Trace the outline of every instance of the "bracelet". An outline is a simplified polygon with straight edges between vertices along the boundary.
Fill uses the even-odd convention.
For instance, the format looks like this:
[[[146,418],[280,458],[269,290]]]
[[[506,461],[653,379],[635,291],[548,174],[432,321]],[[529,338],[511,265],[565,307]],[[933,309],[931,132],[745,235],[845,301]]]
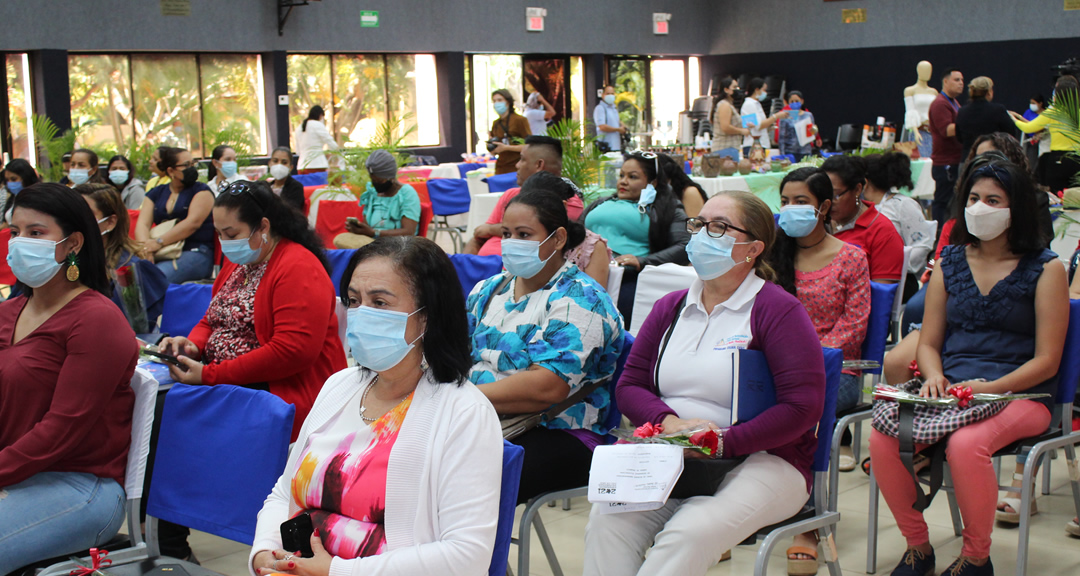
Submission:
[[[375,230],[374,233],[374,238],[379,238],[380,236],[380,230]]]
[[[724,431],[722,430],[717,431],[718,440],[718,444],[716,452],[713,457],[716,458],[722,458],[724,453]]]

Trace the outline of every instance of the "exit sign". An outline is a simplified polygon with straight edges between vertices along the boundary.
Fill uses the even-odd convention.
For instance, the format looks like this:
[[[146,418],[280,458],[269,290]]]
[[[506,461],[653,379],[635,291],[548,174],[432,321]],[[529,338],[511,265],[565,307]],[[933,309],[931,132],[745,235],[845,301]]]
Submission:
[[[544,32],[544,19],[546,16],[546,9],[537,7],[526,7],[526,30],[529,32]]]
[[[361,27],[379,28],[379,11],[360,11],[361,19]]]
[[[669,35],[669,21],[671,18],[671,13],[653,13],[653,27],[654,35]]]

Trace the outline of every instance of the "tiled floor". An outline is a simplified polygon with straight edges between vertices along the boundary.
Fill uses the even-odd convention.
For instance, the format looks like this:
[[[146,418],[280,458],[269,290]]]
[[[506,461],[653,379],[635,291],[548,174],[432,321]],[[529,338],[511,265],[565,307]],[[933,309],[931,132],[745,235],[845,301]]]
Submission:
[[[1040,513],[1033,518],[1028,574],[1035,576],[1075,576],[1080,573],[1080,539],[1069,537],[1064,531],[1064,524],[1074,515],[1064,459],[1054,461],[1050,495],[1038,499]],[[869,478],[860,471],[841,474],[839,507],[842,517],[839,527],[838,549],[843,574],[865,574],[866,532]],[[583,558],[583,536],[589,509],[588,502],[575,499],[571,511],[564,511],[559,507],[543,509],[542,516],[565,573],[569,575],[581,574]],[[248,547],[199,532],[191,537],[191,543],[204,567],[231,576],[243,576],[246,572]],[[960,551],[961,541],[953,535],[946,497],[940,493],[927,513],[933,543],[937,550],[938,570],[943,570]],[[878,574],[889,574],[905,546],[883,500],[881,502]],[[1015,529],[999,527],[995,529],[992,555],[998,575],[1014,574],[1017,542]],[[744,546],[734,549],[732,561],[722,563],[710,570],[709,575],[752,575],[757,546]],[[548,575],[552,573],[534,536],[531,575]],[[773,574],[783,574],[785,568],[783,552],[784,545],[774,552],[770,565]],[[510,554],[511,565],[516,568],[517,555],[515,545]],[[824,566],[819,574],[828,574]]]

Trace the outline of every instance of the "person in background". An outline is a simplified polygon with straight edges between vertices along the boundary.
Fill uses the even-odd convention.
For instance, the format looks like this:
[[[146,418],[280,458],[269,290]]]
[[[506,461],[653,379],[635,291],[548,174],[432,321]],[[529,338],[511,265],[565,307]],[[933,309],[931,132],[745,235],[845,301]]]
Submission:
[[[745,137],[750,137],[751,133],[749,129],[743,126],[742,118],[739,111],[745,97],[736,80],[730,77],[724,77],[719,84],[721,98],[714,110],[711,122],[713,132],[711,152],[725,151],[737,159]]]
[[[162,151],[169,148],[168,146],[159,146],[152,151],[149,163],[149,168],[153,175],[147,182],[144,190],[149,191],[156,187],[170,182],[170,178],[166,172],[159,167],[162,156]]]
[[[729,550],[764,527],[792,517],[807,502],[812,484],[811,469],[817,441],[815,431],[825,403],[825,366],[814,325],[797,299],[772,282],[774,274],[764,257],[772,248],[775,226],[771,209],[758,197],[745,191],[723,191],[708,200],[699,216],[683,224],[694,232],[687,249],[698,277],[689,288],[666,295],[656,303],[639,332],[616,388],[617,407],[636,427],[647,423],[661,426],[667,434],[706,426],[719,432],[718,457],[746,459],[728,474],[714,495],[681,499],[669,498],[664,506],[654,511],[602,514],[600,505],[593,506],[585,533],[584,576],[703,576]],[[749,421],[733,424],[729,407],[724,407],[732,387],[732,349],[748,349],[763,352],[774,380],[777,403]]]
[[[556,112],[554,108],[543,96],[540,92],[533,92],[528,97],[523,115],[529,122],[530,130],[532,135],[540,135],[542,136],[547,134],[547,123],[555,116]]]
[[[930,130],[932,139],[932,176],[935,182],[935,192],[932,207],[932,219],[938,222],[939,233],[949,215],[949,206],[952,199],[962,157],[963,148],[956,134],[956,122],[960,107],[957,98],[963,93],[964,83],[962,72],[954,68],[947,68],[942,77],[942,89],[930,106],[929,115]]]
[[[108,168],[108,180],[120,194],[123,203],[126,208],[132,210],[140,210],[145,194],[145,189],[142,182],[136,175],[130,160],[122,155],[116,155],[109,159]]]
[[[268,169],[271,180],[271,189],[276,194],[288,205],[303,213],[305,202],[304,188],[302,184],[291,176],[292,166],[292,153],[288,147],[282,146],[274,149],[268,161]]]
[[[238,173],[237,155],[235,149],[228,145],[223,144],[215,147],[212,152],[210,164],[208,170],[208,178],[207,185],[215,196],[226,185],[244,178]]]
[[[743,157],[749,157],[750,149],[754,143],[759,143],[767,155],[770,147],[769,128],[774,125],[780,120],[789,117],[789,112],[782,110],[774,115],[766,115],[763,104],[769,101],[764,79],[755,76],[748,84],[748,95],[740,110],[740,114],[744,117],[752,114],[756,120],[748,126],[750,130],[750,135],[743,138]]]
[[[98,183],[106,183],[105,179],[100,173],[98,156],[94,151],[84,148],[75,150],[71,155],[70,166],[68,174],[69,183],[68,186],[72,187],[89,182]]]
[[[10,161],[5,167],[3,174],[4,193],[0,197],[0,229],[6,228],[10,220],[15,197],[24,189],[39,182],[40,178],[33,166],[25,160],[16,158]]]
[[[134,335],[120,311],[110,301],[103,244],[89,207],[79,195],[60,184],[40,183],[28,187],[15,197],[8,258],[22,293],[0,304],[0,508],[1,574],[13,573],[23,565],[104,545],[117,534],[124,521],[124,475],[130,441],[134,396],[130,383],[138,359]]]
[[[125,308],[118,279],[120,269],[130,267],[135,269],[147,320],[146,333],[152,332],[163,309],[164,297],[169,283],[163,272],[152,263],[136,256],[139,246],[129,235],[130,223],[129,214],[119,194],[112,185],[99,183],[87,183],[73,188],[86,200],[94,215],[105,247],[105,262],[111,286],[110,296],[115,304],[124,312],[130,323],[132,319]]]
[[[390,236],[413,236],[417,234],[421,208],[418,193],[411,185],[402,183],[396,179],[398,167],[397,160],[391,153],[380,149],[373,152],[365,161],[365,166],[370,175],[370,181],[365,191],[360,198],[359,203],[363,208],[364,221],[347,220],[345,225],[347,232],[337,235],[333,240],[335,247],[343,249],[356,249],[383,235]]]
[[[585,238],[581,243],[566,252],[566,260],[575,264],[582,271],[591,277],[602,287],[607,288],[612,253],[604,239],[593,231],[585,230]],[[568,219],[576,222],[581,212],[581,193],[570,180],[544,171],[538,171],[522,184],[520,191],[541,190],[553,192],[562,199],[567,211]],[[571,208],[571,203],[575,203],[577,208]]]
[[[696,217],[704,204],[709,198],[701,186],[692,180],[686,173],[683,166],[665,153],[659,156],[661,169],[665,174],[676,198],[680,200],[688,217]]]
[[[298,167],[300,174],[327,172],[329,165],[325,151],[331,151],[338,150],[339,146],[324,124],[325,112],[321,106],[316,105],[311,108],[307,117],[301,124],[294,135],[299,154]]]
[[[566,400],[582,388],[611,377],[621,350],[623,338],[618,313],[604,288],[566,259],[566,253],[582,242],[585,235],[581,225],[568,219],[562,198],[552,191],[539,188],[519,193],[508,206],[503,219],[503,264],[507,270],[477,284],[467,299],[466,308],[472,342],[473,367],[469,376],[500,414],[513,415],[542,411]],[[601,385],[580,402],[510,441],[525,449],[518,503],[524,503],[541,493],[587,485],[592,450],[603,442],[604,424],[610,404],[609,390]]]
[[[143,202],[134,236],[141,247],[138,256],[153,261],[163,271],[171,284],[210,278],[213,268],[214,241],[213,236],[214,225],[211,215],[214,197],[207,185],[197,181],[198,171],[189,151],[179,148],[162,148],[159,166],[170,178],[169,182],[150,189]],[[154,254],[163,247],[180,241],[184,242],[182,253],[176,260],[155,261]],[[172,228],[157,238],[151,238],[151,228],[171,220],[176,221]]]
[[[806,156],[812,154],[813,142],[801,145],[794,125],[809,119],[809,130],[816,135],[818,131],[812,112],[804,108],[805,102],[801,91],[789,91],[786,97],[786,104],[782,111],[788,113],[788,117],[781,119],[779,123],[778,134],[778,145],[780,153],[794,156],[796,162],[800,161]]]
[[[866,164],[864,158],[848,155],[840,155],[827,158],[820,168],[828,174],[833,186],[834,198],[829,216],[832,220],[832,233],[836,238],[860,247],[867,255],[871,280],[880,283],[898,283],[906,268],[906,264],[903,260],[903,241],[890,220],[884,216],[871,204],[862,200],[866,178]]]
[[[958,112],[955,122],[955,131],[962,147],[961,158],[967,158],[975,140],[980,136],[997,132],[1015,135],[1018,131],[1005,106],[993,102],[994,95],[993,82],[989,77],[981,76],[973,79],[968,86],[968,92],[969,100]]]
[[[328,378],[303,426],[283,471],[259,513],[248,568],[256,576],[278,573],[313,575],[331,574],[478,575],[486,572],[491,562],[498,523],[503,450],[498,418],[487,399],[466,379],[470,369],[469,338],[462,294],[453,265],[442,248],[424,237],[382,237],[355,252],[341,281],[341,300],[348,305],[348,340],[358,367],[341,370]],[[303,559],[293,550],[283,550],[280,525],[303,511],[310,514],[315,530],[310,542],[315,556]]]
[[[486,222],[475,229],[473,238],[465,245],[465,253],[484,256],[501,254],[502,217],[508,203],[520,190],[520,186],[535,173],[542,171],[548,172],[556,176],[561,176],[562,166],[562,143],[557,139],[546,136],[530,136],[525,139],[525,143],[516,166],[518,187],[509,189],[502,194]],[[582,198],[572,198],[568,201],[567,209],[571,219],[576,220],[584,208]]]
[[[1022,135],[1021,141],[1027,156],[1029,166],[1036,166],[1040,156],[1051,150],[1050,134],[1047,128],[1032,134],[1028,134],[1021,131]],[[1024,121],[1030,123],[1045,111],[1047,102],[1045,96],[1040,93],[1031,97],[1028,109],[1023,112],[1022,117]]]
[[[58,183],[66,186],[71,187],[71,181],[68,176],[70,170],[71,158],[74,151],[68,151],[62,155],[61,161],[62,167],[62,176]]]
[[[598,141],[605,143],[608,151],[622,151],[622,135],[627,134],[627,128],[622,126],[618,110],[615,104],[616,98],[616,91],[614,85],[604,85],[600,101],[594,109],[593,120],[596,127]]]
[[[1045,112],[1028,123],[1018,113],[1010,112],[1017,127],[1025,133],[1037,133],[1047,128],[1050,133],[1050,152],[1040,155],[1035,170],[1037,182],[1053,193],[1075,186],[1074,179],[1080,171],[1080,161],[1073,153],[1076,143],[1060,129],[1056,122],[1050,119]],[[1080,94],[1080,85],[1074,76],[1064,75],[1056,80],[1053,99],[1049,110],[1055,110],[1055,103],[1060,109],[1065,106],[1059,103],[1070,97],[1074,106]]]
[[[524,144],[515,143],[515,140],[523,140],[531,134],[528,121],[514,110],[514,96],[507,89],[500,89],[493,92],[491,98],[493,107],[498,116],[493,124],[489,135],[488,150],[497,157],[495,169],[495,174],[504,174],[514,171]]]
[[[912,189],[911,160],[907,155],[899,152],[888,152],[884,154],[876,154],[865,157],[867,169],[863,198],[872,204],[884,216],[890,220],[906,247],[911,247],[910,256],[905,268],[907,276],[903,298],[905,302],[919,289],[918,280],[926,266],[928,257],[933,249],[935,240],[933,233],[928,231],[922,208],[916,200],[899,192],[900,188]]]

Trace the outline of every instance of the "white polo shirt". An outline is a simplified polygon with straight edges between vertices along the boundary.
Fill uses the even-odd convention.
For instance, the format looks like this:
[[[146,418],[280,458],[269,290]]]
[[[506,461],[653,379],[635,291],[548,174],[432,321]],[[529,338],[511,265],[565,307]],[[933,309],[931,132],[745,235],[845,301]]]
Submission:
[[[750,273],[730,298],[714,307],[711,313],[707,313],[701,302],[703,283],[700,279],[695,280],[688,292],[686,302],[659,364],[658,388],[661,397],[682,419],[699,418],[708,420],[722,427],[731,426],[731,350],[748,348],[752,340],[751,311],[757,295],[766,282],[756,274]]]

